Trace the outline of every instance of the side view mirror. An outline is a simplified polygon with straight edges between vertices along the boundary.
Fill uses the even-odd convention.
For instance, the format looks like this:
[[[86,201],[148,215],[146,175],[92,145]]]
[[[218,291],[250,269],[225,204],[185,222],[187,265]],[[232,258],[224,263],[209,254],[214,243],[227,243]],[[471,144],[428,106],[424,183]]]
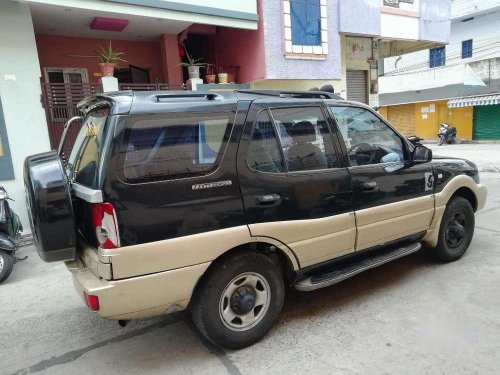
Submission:
[[[420,145],[416,145],[412,153],[412,162],[417,164],[429,162],[432,160],[432,150],[431,150],[424,146]]]
[[[423,139],[415,135],[412,135],[407,138],[410,142],[411,143],[415,146],[420,145],[420,144]]]

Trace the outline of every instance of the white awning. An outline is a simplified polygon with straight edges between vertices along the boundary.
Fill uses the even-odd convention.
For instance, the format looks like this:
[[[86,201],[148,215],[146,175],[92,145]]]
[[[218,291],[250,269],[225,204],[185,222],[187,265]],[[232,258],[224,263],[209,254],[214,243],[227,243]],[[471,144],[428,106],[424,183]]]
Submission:
[[[448,101],[448,107],[451,108],[463,107],[474,106],[480,106],[500,104],[500,94],[494,94],[492,95],[478,96],[474,96],[458,98],[452,99]]]

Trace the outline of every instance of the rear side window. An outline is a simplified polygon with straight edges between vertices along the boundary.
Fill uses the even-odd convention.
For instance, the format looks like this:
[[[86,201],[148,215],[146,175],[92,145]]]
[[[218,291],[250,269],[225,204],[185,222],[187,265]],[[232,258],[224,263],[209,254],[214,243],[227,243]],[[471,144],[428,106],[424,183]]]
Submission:
[[[141,119],[126,127],[120,157],[122,166],[118,172],[122,180],[129,183],[140,183],[199,176],[209,173],[217,168],[229,137],[232,126],[233,114],[225,112],[219,113],[171,113],[161,118]]]
[[[272,108],[271,112],[279,135],[289,172],[318,170],[338,167],[338,162],[332,139],[330,133],[326,120],[320,107],[292,107],[288,108]]]
[[[108,115],[108,109],[100,109],[91,112],[87,115],[77,137],[70,156],[67,170],[69,171],[74,181],[88,187],[97,188],[98,171],[100,163],[103,146]]]
[[[255,121],[250,144],[247,154],[247,163],[250,168],[259,172],[276,173],[281,173],[285,172],[284,164],[279,144],[276,135],[273,124],[267,111],[265,110],[259,113]]]

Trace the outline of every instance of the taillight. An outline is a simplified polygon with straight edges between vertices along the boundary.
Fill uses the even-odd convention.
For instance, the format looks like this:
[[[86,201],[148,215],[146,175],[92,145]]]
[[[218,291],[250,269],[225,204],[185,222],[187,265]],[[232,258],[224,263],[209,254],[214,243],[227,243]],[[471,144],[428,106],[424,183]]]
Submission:
[[[99,300],[98,296],[92,295],[88,295],[88,294],[84,292],[84,294],[85,300],[89,308],[94,311],[98,311],[100,307],[99,304]]]
[[[116,214],[113,205],[110,203],[97,203],[92,205],[92,215],[94,228],[99,246],[104,249],[113,249],[120,246],[120,242]]]

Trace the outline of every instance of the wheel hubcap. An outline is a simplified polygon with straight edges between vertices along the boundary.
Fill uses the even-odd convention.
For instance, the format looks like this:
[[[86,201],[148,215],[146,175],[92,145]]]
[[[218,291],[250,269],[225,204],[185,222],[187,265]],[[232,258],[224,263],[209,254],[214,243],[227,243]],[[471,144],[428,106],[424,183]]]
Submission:
[[[464,240],[466,234],[465,230],[466,224],[466,220],[464,215],[460,213],[457,213],[449,220],[446,231],[446,241],[447,245],[451,248],[455,248],[459,246]]]
[[[226,327],[234,331],[242,331],[250,329],[259,323],[265,315],[269,307],[270,297],[270,288],[268,282],[262,275],[255,273],[247,272],[239,275],[232,280],[226,287],[221,297],[219,307],[219,313],[222,321]]]

